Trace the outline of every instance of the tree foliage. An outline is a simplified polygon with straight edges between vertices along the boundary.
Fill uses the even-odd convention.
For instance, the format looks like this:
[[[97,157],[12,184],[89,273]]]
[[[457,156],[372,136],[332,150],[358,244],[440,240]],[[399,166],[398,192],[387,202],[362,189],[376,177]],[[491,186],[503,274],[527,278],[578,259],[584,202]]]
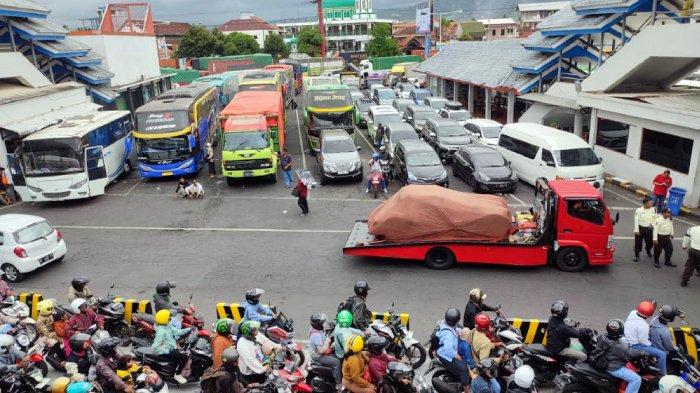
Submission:
[[[263,52],[272,55],[276,59],[287,58],[290,53],[290,48],[285,44],[283,38],[279,35],[273,34],[267,36],[264,41],[264,45]]]
[[[319,28],[306,26],[299,30],[298,38],[297,49],[299,53],[303,53],[307,54],[312,57],[316,57],[320,56],[320,53],[322,38],[318,29]]]
[[[472,41],[475,39],[469,33],[463,32],[458,39],[460,41]]]
[[[391,26],[387,23],[381,23],[373,25],[371,32],[371,37],[367,47],[367,56],[374,57],[395,56],[400,54],[400,51],[397,40],[392,35]]]
[[[177,52],[177,57],[201,57],[217,55],[221,49],[220,44],[214,34],[205,27],[200,25],[191,26],[179,45]]]
[[[246,34],[238,32],[232,32],[225,36],[225,39],[223,45],[223,55],[229,56],[234,55],[241,55],[257,53],[260,51],[259,45],[255,38]]]

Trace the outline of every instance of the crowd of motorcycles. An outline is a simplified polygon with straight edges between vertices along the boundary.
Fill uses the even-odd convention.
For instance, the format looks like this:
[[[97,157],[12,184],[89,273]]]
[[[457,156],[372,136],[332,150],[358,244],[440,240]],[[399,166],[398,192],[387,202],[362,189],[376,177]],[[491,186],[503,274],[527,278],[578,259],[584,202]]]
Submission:
[[[505,393],[517,369],[526,364],[534,371],[534,380],[529,392],[536,392],[538,387],[554,382],[554,390],[558,393],[624,393],[625,383],[585,362],[572,363],[552,353],[543,344],[525,344],[522,333],[497,308],[491,319],[491,340],[501,342],[490,356],[501,359],[492,374]],[[0,333],[14,336],[16,346],[26,354],[25,367],[0,375],[0,392],[102,392],[100,386],[95,382],[93,369],[86,377],[78,374],[73,364],[67,362],[63,349],[44,346],[31,317],[29,307],[12,295],[1,301],[0,313],[19,322],[0,326]],[[126,323],[124,305],[109,292],[106,297],[94,299],[91,308],[105,320],[102,329],[93,324],[85,333],[89,334],[93,357],[98,357],[96,348],[102,341],[114,336],[123,341],[119,351],[134,358],[128,370],[119,370],[118,375],[128,375],[136,393],[168,392],[168,383],[176,384],[176,361],[157,355],[151,347],[155,333],[155,318],[152,314],[132,313],[130,324]],[[385,351],[398,360],[388,365],[386,374],[380,386],[381,393],[405,392],[404,380],[413,380],[412,393],[463,393],[459,379],[448,371],[436,357],[434,349],[420,343],[390,306],[386,322],[374,321],[365,334],[382,336],[387,344]],[[251,393],[339,393],[331,369],[306,360],[303,345],[295,340],[293,321],[275,310],[275,318],[259,330],[272,341],[281,346],[269,356],[271,371],[265,384],[246,389]],[[178,340],[179,349],[189,357],[187,383],[196,384],[212,365],[211,332],[205,328],[205,322],[193,304],[191,296],[188,305],[182,308],[173,321],[181,328],[194,328]],[[690,357],[682,353],[668,358],[668,374],[673,375],[674,391],[658,387],[661,376],[653,358],[645,356],[626,365],[642,377],[641,393],[700,393],[700,373]],[[597,332],[592,332],[577,341],[589,355],[595,346]],[[48,365],[65,375],[53,382],[47,378]],[[57,303],[55,307],[70,315],[75,311]],[[329,336],[335,325],[330,321],[327,332]],[[695,342],[700,344],[700,338],[696,331]],[[417,372],[428,361],[428,366]]]

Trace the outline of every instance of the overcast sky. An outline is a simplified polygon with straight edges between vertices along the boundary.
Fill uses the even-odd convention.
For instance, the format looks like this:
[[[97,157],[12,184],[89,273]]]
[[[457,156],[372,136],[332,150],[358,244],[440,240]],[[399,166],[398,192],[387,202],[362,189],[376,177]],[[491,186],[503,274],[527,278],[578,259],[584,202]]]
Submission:
[[[149,0],[156,20],[181,21],[211,25],[221,24],[230,19],[238,18],[240,13],[250,11],[264,19],[270,20],[301,17],[312,15],[315,9],[313,4],[306,4],[306,0]],[[110,1],[100,0],[34,0],[52,10],[49,19],[61,24],[67,24],[72,27],[81,25],[80,19],[95,17],[97,8],[106,5]],[[393,8],[405,4],[409,7],[420,0],[374,0],[374,8]],[[115,3],[128,2],[114,0]]]

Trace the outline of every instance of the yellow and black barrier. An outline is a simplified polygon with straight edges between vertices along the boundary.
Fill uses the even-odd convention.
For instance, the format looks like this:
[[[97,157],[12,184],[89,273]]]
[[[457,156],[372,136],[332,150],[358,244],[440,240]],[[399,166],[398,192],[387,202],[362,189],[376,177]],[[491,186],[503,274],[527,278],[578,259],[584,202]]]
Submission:
[[[372,319],[375,320],[379,320],[384,322],[388,322],[392,314],[388,313],[382,313],[372,312]],[[410,329],[410,315],[407,313],[401,313],[399,315],[401,323],[406,326],[407,329]]]
[[[131,318],[134,313],[143,313],[152,314],[153,312],[152,306],[150,301],[148,300],[124,299],[116,296],[113,300],[122,304],[125,310],[124,319],[127,324],[131,324]]]
[[[27,304],[30,309],[30,317],[36,320],[38,316],[37,304],[44,299],[43,298],[42,294],[38,293],[20,293],[18,296],[18,300],[23,303]]]

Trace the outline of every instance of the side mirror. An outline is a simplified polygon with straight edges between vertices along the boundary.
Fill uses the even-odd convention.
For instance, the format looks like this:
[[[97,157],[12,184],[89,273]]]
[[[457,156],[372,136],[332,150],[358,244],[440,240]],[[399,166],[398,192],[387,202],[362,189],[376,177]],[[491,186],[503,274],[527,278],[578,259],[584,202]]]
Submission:
[[[356,148],[357,151],[361,151],[362,149],[363,148],[359,145],[357,145]]]
[[[555,163],[552,161],[546,161],[545,164],[549,167],[555,167]]]
[[[599,157],[601,156],[597,157],[599,158],[599,162],[602,164],[603,161],[603,157]]]

